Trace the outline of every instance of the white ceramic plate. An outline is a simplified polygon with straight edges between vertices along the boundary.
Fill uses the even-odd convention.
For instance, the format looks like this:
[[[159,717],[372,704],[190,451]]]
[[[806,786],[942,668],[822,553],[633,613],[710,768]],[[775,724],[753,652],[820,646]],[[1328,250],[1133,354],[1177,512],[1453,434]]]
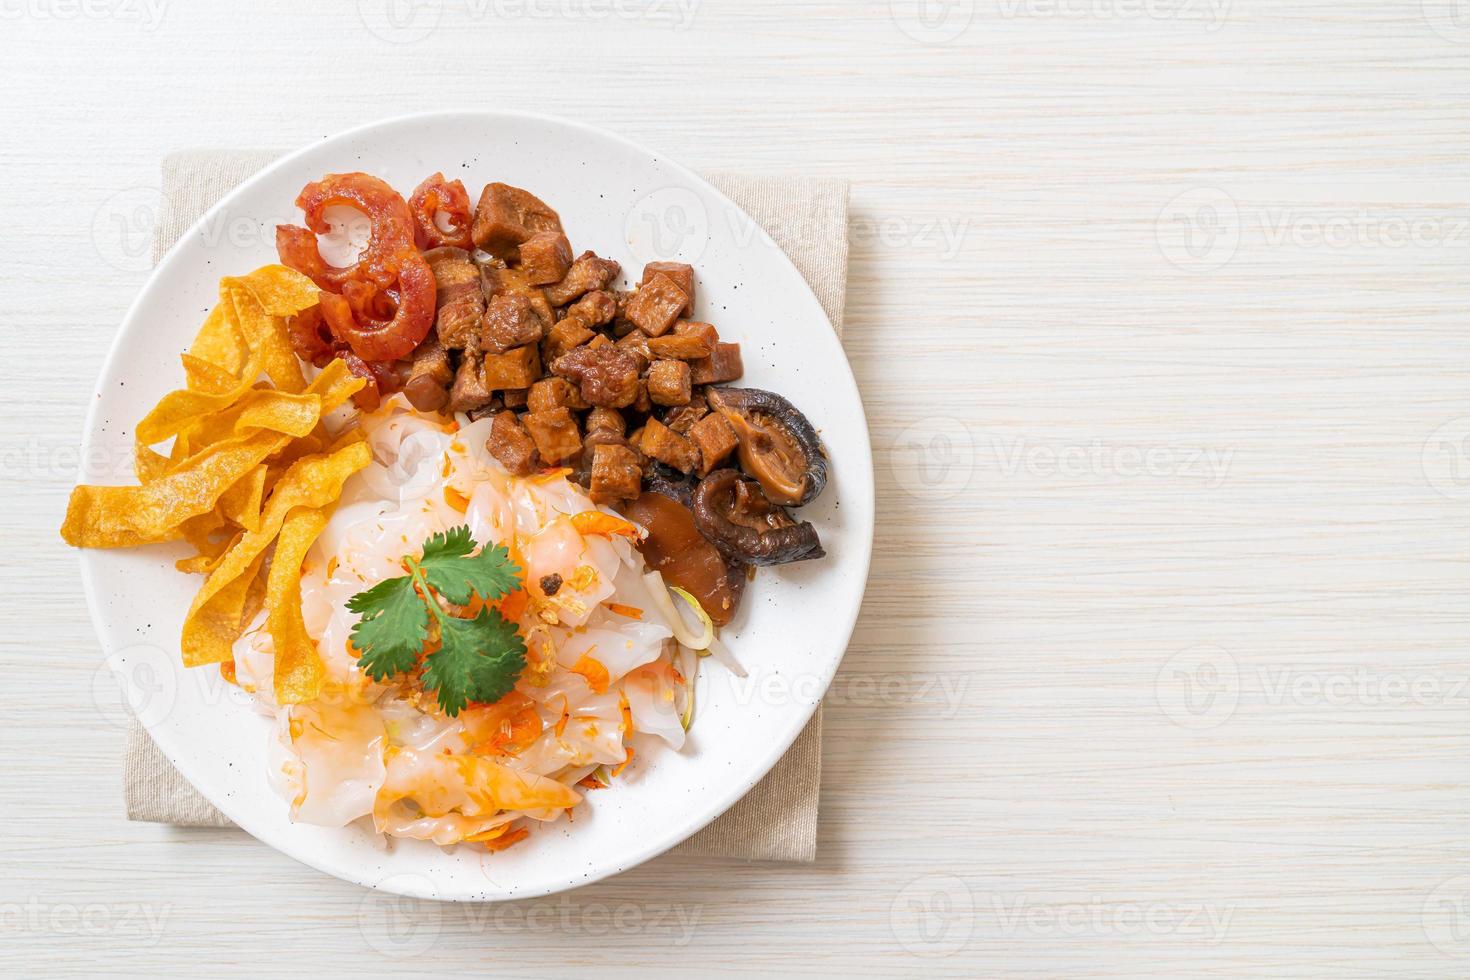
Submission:
[[[275,261],[274,225],[300,220],[292,203],[304,184],[329,172],[361,170],[383,177],[405,194],[434,170],[464,181],[473,199],[486,181],[499,180],[530,189],[559,210],[575,250],[591,249],[622,262],[627,279],[653,258],[693,262],[699,274],[696,314],[742,345],[746,373],[740,384],[773,389],[792,399],[820,430],[831,457],[831,482],[822,497],[800,513],[817,524],[828,558],[759,572],[724,640],[750,673],[742,680],[706,660],[690,740],[684,750],[636,760],[612,789],[590,793],[571,821],[533,830],[530,840],[497,855],[469,845],[448,850],[417,841],[384,842],[369,830],[296,825],[266,779],[268,723],[213,669],[185,671],[178,662],[177,631],[200,580],[172,569],[181,547],[82,553],[83,576],[95,627],[129,700],[163,751],[202,794],[250,834],[312,867],[363,885],[426,898],[492,900],[538,896],[585,884],[637,865],[691,836],[731,806],[770,770],[804,727],[838,666],[853,629],[869,568],[874,508],[870,449],[861,401],[840,344],[805,280],[746,214],[696,175],[653,152],[579,123],[529,115],[480,112],[415,116],[375,124],[324,140],[272,164],[221,201],[167,254],[126,316],[102,373],[87,424],[83,457],[92,463],[130,459],[133,423],[165,392],[183,384],[178,358],[216,298],[217,279]],[[132,482],[124,469],[111,482]]]

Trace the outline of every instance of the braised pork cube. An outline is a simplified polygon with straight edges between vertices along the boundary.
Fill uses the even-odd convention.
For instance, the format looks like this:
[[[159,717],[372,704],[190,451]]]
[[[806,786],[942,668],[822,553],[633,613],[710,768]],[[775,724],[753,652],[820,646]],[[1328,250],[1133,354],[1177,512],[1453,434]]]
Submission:
[[[646,377],[647,387],[651,402],[655,405],[672,406],[688,404],[691,396],[691,372],[688,364],[679,360],[656,360],[650,365]]]
[[[662,422],[681,435],[688,435],[696,423],[708,413],[708,408],[697,395],[691,395],[691,403],[670,408],[663,415]]]
[[[718,342],[718,335],[714,325],[697,321],[681,320],[676,323],[672,332],[649,341],[649,349],[655,357],[685,360],[698,360],[711,356]]]
[[[609,443],[596,445],[593,450],[589,491],[594,502],[605,504],[620,500],[629,500],[638,497],[642,487],[641,460],[637,452],[625,445]]]
[[[444,407],[449,400],[449,386],[454,382],[454,373],[447,352],[433,331],[420,343],[411,356],[408,378],[404,383],[403,392],[414,408],[422,412],[434,412]]]
[[[565,407],[572,410],[580,410],[589,407],[582,399],[578,388],[566,379],[557,377],[549,377],[538,381],[532,385],[528,393],[526,408],[532,412],[544,412],[560,407]]]
[[[576,420],[565,406],[548,410],[527,412],[520,420],[531,436],[544,463],[554,465],[568,460],[582,451],[582,441]]]
[[[500,395],[505,408],[519,410],[527,407],[529,389],[506,389]]]
[[[518,476],[527,476],[539,469],[536,443],[513,411],[505,410],[494,416],[486,444],[487,451],[512,474]]]
[[[558,322],[548,331],[543,348],[544,361],[551,363],[569,351],[584,344],[593,338],[594,332],[577,319],[570,316]]]
[[[743,375],[743,365],[739,344],[719,342],[709,357],[691,362],[693,384],[715,384],[738,380]]]
[[[613,322],[613,331],[616,336],[622,337],[637,329],[636,325],[626,318],[627,304],[634,294],[633,290],[612,290],[617,305],[617,309]]]
[[[455,376],[446,407],[449,412],[468,412],[488,404],[494,396],[494,391],[485,384],[482,368],[482,362],[480,356],[466,356],[461,363]]]
[[[638,396],[638,364],[634,356],[610,343],[595,348],[585,345],[576,348],[560,356],[552,365],[553,373],[579,383],[581,397],[590,405],[614,408],[621,408],[632,404]]]
[[[701,460],[698,473],[701,478],[707,475],[724,461],[738,447],[738,436],[730,424],[719,412],[711,412],[706,414],[695,423],[688,434],[691,441],[699,451]]]
[[[654,358],[649,347],[649,337],[640,330],[634,329],[616,342],[619,347],[634,355],[638,359],[640,374]]]
[[[553,306],[562,306],[572,302],[590,291],[604,289],[622,271],[618,262],[601,258],[590,251],[583,253],[573,262],[566,275],[558,282],[545,287],[545,296]]]
[[[503,259],[512,259],[516,257],[519,246],[538,232],[563,232],[558,214],[541,200],[525,190],[498,182],[489,184],[485,187],[478,202],[471,230],[473,242],[482,250]]]
[[[687,317],[692,316],[695,297],[694,270],[691,264],[672,262],[649,262],[645,266],[641,283],[646,285],[655,274],[665,275],[675,283],[688,297],[688,301],[680,314]]]
[[[687,474],[695,470],[699,463],[699,451],[689,439],[673,431],[654,418],[650,418],[644,426],[636,445],[645,455]]]
[[[524,296],[542,323],[543,329],[549,329],[556,319],[554,312],[542,289],[530,283],[521,269],[507,267],[497,259],[480,266],[482,292],[487,300],[502,294],[518,294]]]
[[[442,344],[447,348],[477,350],[481,316],[484,310],[484,300],[480,287],[479,271],[465,250],[448,246],[427,250],[424,254],[436,281],[437,305],[436,328]]]
[[[622,413],[618,409],[602,407],[593,407],[586,417],[586,428],[589,433],[605,431],[614,433],[621,438],[626,432],[626,421]]]
[[[646,378],[640,378],[637,382],[637,388],[634,401],[629,408],[633,413],[647,414],[653,411],[653,406],[649,392]]]
[[[571,265],[573,257],[570,244],[566,236],[558,231],[543,231],[532,235],[519,246],[520,268],[532,285],[550,285],[564,278]]]
[[[610,291],[600,289],[589,292],[567,308],[567,318],[575,318],[585,326],[591,328],[601,327],[611,322],[617,311],[616,299]]]
[[[626,304],[626,318],[651,337],[658,337],[672,328],[689,302],[689,297],[674,280],[661,273],[655,273],[648,281],[642,284]]]
[[[483,315],[481,327],[481,347],[489,353],[503,353],[513,348],[539,342],[543,335],[543,324],[526,295],[522,293],[500,293],[490,299]]]
[[[541,375],[541,362],[538,349],[534,344],[516,348],[501,354],[485,354],[483,371],[484,383],[491,390],[528,389]]]

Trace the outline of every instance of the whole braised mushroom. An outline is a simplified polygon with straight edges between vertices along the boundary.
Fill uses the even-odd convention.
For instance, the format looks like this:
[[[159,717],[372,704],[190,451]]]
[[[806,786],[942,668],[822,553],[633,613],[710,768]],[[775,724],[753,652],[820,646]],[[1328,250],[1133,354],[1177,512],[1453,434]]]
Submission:
[[[730,560],[699,531],[690,508],[692,494],[688,482],[656,473],[648,479],[645,491],[622,507],[624,515],[644,527],[649,533],[638,545],[650,569],[660,572],[668,584],[682,588],[693,596],[717,626],[726,625],[735,615],[746,583],[744,567]]]
[[[720,387],[708,389],[708,403],[732,425],[739,440],[738,453],[740,464],[747,474],[756,479],[771,502],[784,506],[801,506],[819,495],[827,482],[827,460],[815,430],[803,414],[782,396],[762,389]]]
[[[723,469],[706,476],[694,490],[692,512],[699,531],[727,556],[754,565],[773,565],[824,557],[824,552],[814,526],[808,522],[796,523],[785,510],[771,502],[756,483],[733,469]]]

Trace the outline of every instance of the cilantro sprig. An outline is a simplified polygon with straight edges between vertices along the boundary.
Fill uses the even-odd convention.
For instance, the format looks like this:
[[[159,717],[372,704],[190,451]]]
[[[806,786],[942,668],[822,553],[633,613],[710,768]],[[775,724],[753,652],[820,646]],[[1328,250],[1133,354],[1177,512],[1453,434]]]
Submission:
[[[358,665],[376,681],[416,669],[430,638],[431,616],[438,626],[440,647],[423,658],[425,690],[435,690],[441,708],[450,716],[457,716],[470,701],[493,703],[510,691],[524,668],[526,648],[514,625],[487,607],[470,620],[451,616],[441,608],[436,595],[455,605],[468,605],[475,596],[492,603],[520,587],[521,570],[503,546],[487,547],[472,555],[476,546],[467,525],[431,536],[424,544],[420,557],[404,556],[407,575],[385,580],[349,599],[347,609],[362,616],[351,632],[351,644],[359,654]]]

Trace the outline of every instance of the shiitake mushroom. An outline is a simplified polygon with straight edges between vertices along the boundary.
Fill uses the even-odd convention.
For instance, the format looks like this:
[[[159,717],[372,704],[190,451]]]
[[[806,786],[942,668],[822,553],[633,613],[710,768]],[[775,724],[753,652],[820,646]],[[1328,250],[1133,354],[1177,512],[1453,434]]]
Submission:
[[[808,503],[821,493],[827,481],[827,461],[815,429],[802,413],[784,397],[769,391],[752,388],[712,387],[706,392],[710,407],[719,412],[734,429],[739,440],[738,459],[746,473],[757,480],[769,501],[782,506],[798,506]]]
[[[696,599],[715,625],[724,626],[734,617],[746,583],[745,567],[727,559],[697,528],[691,508],[693,484],[686,479],[677,479],[655,472],[647,478],[645,491],[622,508],[625,516],[647,529],[649,535],[638,545],[649,568],[659,571],[668,584],[684,589]]]
[[[723,469],[706,476],[693,491],[693,520],[699,532],[729,558],[755,565],[773,565],[823,557],[825,553],[813,525],[807,522],[796,523],[784,509],[772,503],[756,481],[748,479],[735,469]]]

